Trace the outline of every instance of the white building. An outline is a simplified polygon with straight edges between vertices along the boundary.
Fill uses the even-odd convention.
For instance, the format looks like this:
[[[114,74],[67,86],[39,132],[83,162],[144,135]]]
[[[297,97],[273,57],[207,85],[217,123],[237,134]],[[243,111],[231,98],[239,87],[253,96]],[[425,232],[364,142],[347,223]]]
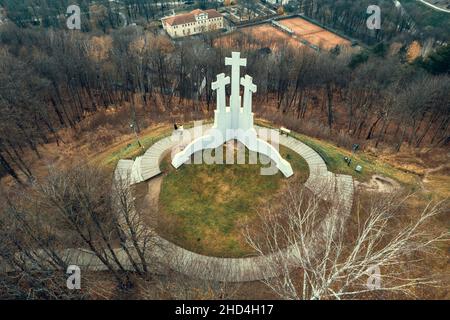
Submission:
[[[163,27],[169,35],[173,38],[188,36],[221,29],[224,27],[224,17],[214,9],[204,10],[197,9],[189,13],[165,17],[161,19]]]

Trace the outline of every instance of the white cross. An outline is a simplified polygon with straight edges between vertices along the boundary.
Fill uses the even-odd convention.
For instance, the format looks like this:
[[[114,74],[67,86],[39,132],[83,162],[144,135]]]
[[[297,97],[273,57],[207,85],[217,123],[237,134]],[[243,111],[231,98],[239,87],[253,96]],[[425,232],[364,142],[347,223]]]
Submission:
[[[257,86],[253,83],[253,79],[251,76],[247,75],[245,77],[241,78],[241,83],[244,87],[244,114],[249,114],[252,110],[252,94],[256,92],[257,90]]]
[[[230,77],[225,77],[225,73],[220,73],[222,74],[217,75],[217,81],[212,83],[212,90],[217,90],[216,96],[217,104],[217,109],[220,113],[225,111],[226,103],[226,95],[225,86],[229,84],[230,84]]]
[[[231,79],[232,85],[232,90],[230,99],[230,103],[231,109],[235,112],[239,112],[240,104],[240,67],[243,66],[245,67],[247,64],[247,59],[240,59],[240,52],[232,52],[232,58],[226,57],[225,60],[225,65],[232,67]]]

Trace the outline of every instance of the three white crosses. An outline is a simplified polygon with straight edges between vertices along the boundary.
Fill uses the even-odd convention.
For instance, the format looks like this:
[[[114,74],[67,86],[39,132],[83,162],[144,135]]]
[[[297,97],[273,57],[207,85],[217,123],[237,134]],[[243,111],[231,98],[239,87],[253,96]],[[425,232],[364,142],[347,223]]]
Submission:
[[[172,165],[177,168],[190,159],[191,155],[195,154],[200,151],[207,149],[211,150],[219,147],[224,143],[232,139],[238,140],[250,150],[268,156],[276,165],[275,169],[279,169],[287,178],[293,174],[292,168],[288,162],[282,158],[277,149],[266,141],[260,138],[254,128],[254,116],[252,112],[252,95],[257,91],[257,87],[250,76],[240,77],[240,68],[247,65],[247,60],[241,58],[239,52],[233,52],[231,58],[225,58],[225,64],[231,67],[231,78],[223,73],[217,76],[217,81],[212,84],[212,89],[216,90],[217,102],[217,107],[215,114],[214,126],[205,134],[195,139],[187,145],[184,149],[173,156],[172,161]],[[226,86],[231,84],[230,108],[226,107]],[[244,87],[243,107],[241,107],[240,85]],[[270,174],[276,174],[276,170]]]
[[[252,110],[252,94],[257,92],[257,86],[253,82],[253,78],[248,75],[240,79],[240,70],[241,66],[245,67],[247,64],[247,60],[240,58],[240,52],[233,52],[231,58],[225,58],[225,65],[232,67],[231,76],[231,95],[230,99],[231,119],[231,129],[239,129],[239,116],[241,109],[240,85],[244,86],[244,100],[243,113],[248,116]],[[223,73],[217,76],[217,81],[212,84],[212,89],[217,91],[217,110],[219,114],[225,113],[226,107],[226,85],[230,84],[230,78]]]

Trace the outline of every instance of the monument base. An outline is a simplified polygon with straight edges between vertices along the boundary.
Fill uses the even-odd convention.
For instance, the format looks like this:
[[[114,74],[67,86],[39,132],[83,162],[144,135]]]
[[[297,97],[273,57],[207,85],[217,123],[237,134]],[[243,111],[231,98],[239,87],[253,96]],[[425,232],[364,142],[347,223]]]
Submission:
[[[172,165],[177,168],[189,161],[192,155],[203,150],[211,149],[215,149],[232,140],[235,140],[241,143],[251,151],[267,156],[270,160],[274,162],[277,168],[282,172],[285,177],[289,177],[293,175],[293,171],[291,166],[271,144],[257,137],[256,130],[253,128],[246,131],[240,130],[228,130],[224,133],[214,126],[208,133],[194,140],[190,143],[180,152],[175,155],[172,161]]]

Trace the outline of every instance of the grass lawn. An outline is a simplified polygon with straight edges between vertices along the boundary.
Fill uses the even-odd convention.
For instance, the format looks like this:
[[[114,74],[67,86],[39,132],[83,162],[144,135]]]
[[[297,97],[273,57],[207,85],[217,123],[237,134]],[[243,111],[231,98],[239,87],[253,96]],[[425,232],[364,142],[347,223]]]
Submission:
[[[347,150],[325,141],[300,134],[292,132],[291,136],[301,141],[316,151],[323,158],[326,163],[328,170],[335,173],[345,174],[353,176],[357,180],[363,182],[370,180],[373,174],[377,174],[389,177],[395,179],[403,185],[413,190],[417,185],[418,177],[411,173],[392,166],[387,163],[380,160],[375,157],[360,151],[358,151],[354,154]],[[259,125],[267,127],[276,128],[265,121],[257,121]],[[352,157],[352,162],[350,166],[344,161],[344,157]],[[363,167],[361,174],[355,171],[357,164]]]
[[[354,155],[349,151],[326,142],[303,135],[294,133],[293,136],[317,151],[322,157],[326,163],[329,171],[336,173],[351,175],[356,179],[360,181],[369,181],[372,175],[377,174],[393,178],[403,184],[408,185],[415,185],[417,179],[415,175],[398,169],[367,154],[357,151]],[[353,159],[349,167],[346,162],[345,162],[344,157],[350,157]],[[356,172],[355,169],[357,165],[361,165],[363,169],[361,173]]]
[[[293,132],[292,136],[298,139],[312,148],[322,156],[326,163],[329,171],[351,175],[357,180],[363,182],[370,180],[371,176],[375,174],[380,174],[392,178],[396,180],[413,191],[417,188],[419,180],[418,176],[406,170],[391,165],[375,157],[360,151],[353,155],[346,149],[338,147],[331,143]],[[124,143],[98,155],[94,161],[113,170],[120,159],[133,159],[141,155],[155,142],[164,137],[169,136],[172,132],[171,126],[167,125],[162,125],[144,132],[140,135],[140,140],[144,147],[140,149],[136,141],[131,141]],[[351,155],[353,160],[351,166],[347,166],[344,160],[345,156],[350,157]],[[270,123],[257,121],[259,125],[274,128]],[[355,168],[359,163],[363,168],[361,173],[356,172]],[[192,127],[193,123],[185,124],[186,128]]]
[[[165,173],[160,196],[160,215],[158,221],[158,232],[167,239],[185,248],[195,252],[207,255],[226,257],[242,257],[252,253],[251,249],[247,246],[243,237],[244,226],[249,223],[257,223],[257,208],[264,205],[266,201],[274,200],[282,190],[288,180],[279,171],[276,175],[268,176],[260,175],[261,164],[229,165],[214,164],[184,165],[177,170],[173,169],[167,157],[162,164],[162,169]],[[294,179],[302,182],[306,181],[309,174],[307,163],[294,152],[281,146],[280,152],[291,164],[295,173],[289,180]]]
[[[351,175],[356,179],[363,182],[370,180],[372,174],[380,174],[394,179],[410,189],[413,190],[417,187],[419,178],[407,170],[395,167],[375,157],[362,152],[358,152],[352,156],[348,150],[338,147],[331,143],[293,132],[292,136],[303,142],[320,154],[327,164],[328,170],[333,172]],[[172,132],[171,126],[167,125],[162,125],[144,132],[140,135],[140,140],[144,148],[139,148],[137,141],[129,141],[113,148],[104,153],[98,155],[94,161],[113,170],[117,163],[121,159],[133,159],[141,155],[155,142],[164,137],[169,136]],[[344,160],[345,156],[350,157],[351,155],[353,160],[351,166],[347,166]],[[267,122],[257,121],[259,125],[269,127],[276,128]],[[359,163],[363,168],[361,173],[356,172],[355,168]],[[186,128],[192,127],[193,123],[185,124]]]
[[[91,160],[91,162],[112,170],[114,170],[119,160],[124,159],[133,159],[144,154],[149,147],[159,140],[167,136],[170,136],[172,132],[171,128],[167,125],[161,125],[142,132],[139,138],[143,148],[139,147],[138,143],[135,139],[121,143],[120,144],[109,149],[105,152],[99,154]]]
[[[158,126],[146,129],[139,136],[139,140],[142,146],[141,148],[136,140],[136,139],[121,144],[108,150],[109,151],[99,154],[91,161],[109,169],[114,170],[119,160],[124,159],[135,159],[136,157],[141,156],[157,141],[169,136],[173,133],[173,129],[171,125],[163,124]],[[192,128],[195,123],[191,122],[184,124],[184,129]],[[204,120],[203,124],[211,123],[211,120]]]

